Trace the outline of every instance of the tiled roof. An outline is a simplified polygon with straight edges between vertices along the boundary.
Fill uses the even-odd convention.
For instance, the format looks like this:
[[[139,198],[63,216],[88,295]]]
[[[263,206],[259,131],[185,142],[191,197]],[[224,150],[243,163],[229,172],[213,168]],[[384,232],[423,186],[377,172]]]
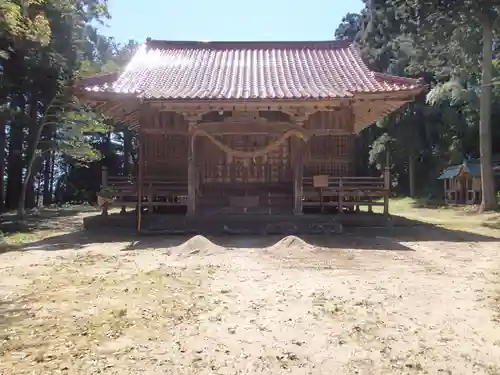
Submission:
[[[139,50],[119,77],[111,74],[82,80],[79,84],[91,91],[108,91],[119,93],[133,94],[139,97],[155,99],[224,99],[237,100],[266,99],[314,99],[347,98],[352,97],[358,93],[393,92],[417,89],[421,86],[416,80],[371,72],[362,61],[358,51],[351,43],[342,41],[308,42],[177,42],[148,40]]]
[[[437,179],[446,179],[453,178],[459,176],[462,169],[471,176],[476,177],[481,177],[481,167],[480,160],[476,159],[471,160],[466,160],[461,164],[451,166],[445,169]],[[493,166],[493,172],[495,176],[500,175],[500,170],[499,166]]]

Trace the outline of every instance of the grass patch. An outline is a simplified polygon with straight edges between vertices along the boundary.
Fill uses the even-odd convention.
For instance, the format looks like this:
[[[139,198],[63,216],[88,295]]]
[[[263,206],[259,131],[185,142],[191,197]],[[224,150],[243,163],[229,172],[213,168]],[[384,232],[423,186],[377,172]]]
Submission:
[[[20,248],[24,245],[45,239],[60,234],[72,232],[82,226],[82,214],[97,212],[97,208],[86,205],[74,206],[55,207],[31,210],[27,213],[26,218],[22,221],[18,220],[15,212],[10,212],[0,215],[0,232],[2,236],[0,239],[0,252]]]
[[[478,207],[474,206],[446,206],[438,201],[425,201],[408,198],[392,198],[389,204],[390,214],[404,217],[408,219],[441,227],[446,229],[463,231],[473,233],[500,237],[500,232],[496,232],[500,227],[500,213],[496,212],[478,213]],[[382,207],[374,207],[374,212],[382,212]]]
[[[58,232],[55,231],[35,231],[31,232],[20,232],[9,234],[4,237],[5,243],[10,246],[21,245],[33,242],[38,241],[51,236]]]
[[[500,215],[498,215],[491,218],[490,218],[483,222],[483,226],[484,226],[491,229],[500,230]]]
[[[53,230],[35,230],[33,231],[17,232],[5,235],[1,238],[0,247],[0,254],[4,252],[13,251],[22,249],[25,245],[46,239],[56,235],[61,234],[61,231]]]

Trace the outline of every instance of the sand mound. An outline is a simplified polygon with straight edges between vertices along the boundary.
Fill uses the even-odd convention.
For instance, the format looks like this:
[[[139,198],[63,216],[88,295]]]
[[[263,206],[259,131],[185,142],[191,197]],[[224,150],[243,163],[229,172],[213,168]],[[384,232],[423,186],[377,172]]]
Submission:
[[[294,252],[305,252],[314,250],[316,248],[312,245],[311,245],[300,238],[296,236],[290,235],[292,236],[287,236],[282,239],[275,244],[269,247],[268,250],[272,252],[282,252],[290,254]]]
[[[300,238],[296,236],[290,235],[292,236],[287,236],[280,240],[276,245],[282,246],[286,248],[299,247],[306,247],[310,246],[309,244]]]
[[[203,256],[213,255],[224,252],[226,249],[216,244],[215,244],[205,237],[200,235],[196,235],[177,247],[175,247],[173,253],[180,257]]]

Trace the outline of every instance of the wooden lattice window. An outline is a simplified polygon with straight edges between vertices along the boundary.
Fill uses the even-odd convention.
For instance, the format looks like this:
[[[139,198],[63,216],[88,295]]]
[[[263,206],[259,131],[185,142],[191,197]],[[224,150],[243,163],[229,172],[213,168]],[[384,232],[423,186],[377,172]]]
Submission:
[[[324,160],[324,159],[341,158],[349,157],[352,149],[352,139],[350,135],[332,135],[328,136],[316,136],[311,138],[308,143],[309,153],[311,160],[317,159]]]
[[[149,159],[151,158],[165,160],[182,160],[187,158],[187,137],[183,135],[164,135],[148,135],[145,140],[144,146],[146,155]]]
[[[289,151],[289,142],[286,142],[279,147],[262,156],[258,156],[252,159],[244,158],[233,156],[222,151],[208,139],[203,139],[202,156],[203,173],[202,177],[205,182],[252,182],[257,183],[287,181],[290,179]],[[277,139],[275,137],[264,135],[227,135],[219,138],[221,142],[234,150],[243,151],[250,151],[262,149]]]

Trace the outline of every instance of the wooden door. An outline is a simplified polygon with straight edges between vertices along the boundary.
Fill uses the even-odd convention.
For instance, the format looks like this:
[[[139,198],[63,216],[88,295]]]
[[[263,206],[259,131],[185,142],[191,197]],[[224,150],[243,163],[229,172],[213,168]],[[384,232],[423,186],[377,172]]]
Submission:
[[[202,142],[200,159],[202,160],[201,171],[201,177],[202,183],[214,183],[218,184],[223,183],[230,185],[261,184],[277,184],[291,181],[290,156],[289,139],[278,147],[263,155],[252,158],[246,158],[234,156],[227,154],[207,138],[203,138]],[[265,135],[229,135],[221,137],[221,142],[233,150],[242,151],[251,151],[264,149],[269,144],[276,142],[277,137]]]

